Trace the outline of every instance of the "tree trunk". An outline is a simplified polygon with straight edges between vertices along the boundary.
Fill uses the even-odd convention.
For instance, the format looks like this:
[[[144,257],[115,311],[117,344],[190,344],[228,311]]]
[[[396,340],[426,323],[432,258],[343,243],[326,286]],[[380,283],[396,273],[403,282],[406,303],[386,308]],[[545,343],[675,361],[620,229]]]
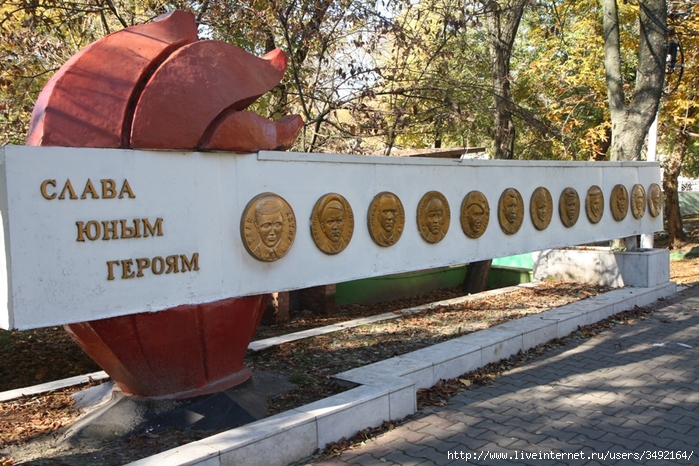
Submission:
[[[515,128],[510,103],[510,61],[514,41],[524,8],[529,0],[515,0],[504,7],[494,0],[481,0],[485,10],[493,77],[493,87],[495,111],[494,116],[494,159],[514,159]]]
[[[646,0],[639,4],[640,36],[638,50],[638,66],[633,96],[628,103],[624,91],[624,85],[620,47],[619,20],[616,0],[603,0],[603,23],[606,79],[612,126],[612,140],[610,150],[610,161],[639,160],[647,133],[657,113],[664,80],[667,49],[667,9],[666,0]]]
[[[493,88],[495,109],[494,116],[494,150],[493,159],[514,159],[515,128],[511,109],[510,80],[510,60],[516,35],[524,9],[530,0],[514,0],[504,7],[494,0],[481,0],[485,10],[493,77]],[[470,263],[462,287],[463,291],[469,293],[478,293],[486,289],[488,275],[491,267],[491,260]]]
[[[684,232],[683,227],[678,198],[678,178],[681,172],[683,160],[687,151],[687,135],[684,133],[679,133],[674,147],[670,155],[663,164],[663,189],[665,200],[665,214],[666,227],[669,237],[670,248],[673,249],[680,246],[682,241],[686,241],[686,236]]]
[[[469,263],[466,275],[462,285],[462,292],[469,294],[474,294],[485,290],[487,285],[487,280],[491,267],[491,260],[486,260]]]
[[[667,49],[667,7],[666,0],[645,0],[639,3],[639,15],[640,33],[638,49],[638,64],[634,92],[628,103],[625,95],[622,68],[617,0],[602,0],[603,12],[603,25],[606,81],[612,126],[612,134],[610,150],[610,160],[615,161],[640,160],[642,151],[648,131],[657,114],[664,80]],[[611,243],[612,248],[617,247],[623,242],[627,248],[634,248],[635,239],[628,238]]]

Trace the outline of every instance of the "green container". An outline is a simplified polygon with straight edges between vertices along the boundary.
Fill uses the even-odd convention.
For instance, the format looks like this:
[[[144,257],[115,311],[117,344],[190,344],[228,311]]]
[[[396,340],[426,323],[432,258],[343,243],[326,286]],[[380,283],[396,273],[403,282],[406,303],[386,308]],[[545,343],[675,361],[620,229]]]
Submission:
[[[435,269],[356,280],[337,284],[335,300],[337,305],[360,303],[380,302],[417,296],[441,288],[449,288],[457,286],[462,283],[466,273],[466,267],[462,265],[452,267]]]
[[[467,269],[467,265],[459,265],[450,267],[426,270],[400,274],[356,280],[337,284],[335,300],[337,305],[380,302],[417,296],[442,288],[453,288],[461,285],[465,277]],[[529,253],[509,258],[501,258],[497,260],[500,264],[504,263],[513,265],[496,265],[495,259],[488,278],[487,289],[494,289],[531,282],[533,278],[533,262]]]

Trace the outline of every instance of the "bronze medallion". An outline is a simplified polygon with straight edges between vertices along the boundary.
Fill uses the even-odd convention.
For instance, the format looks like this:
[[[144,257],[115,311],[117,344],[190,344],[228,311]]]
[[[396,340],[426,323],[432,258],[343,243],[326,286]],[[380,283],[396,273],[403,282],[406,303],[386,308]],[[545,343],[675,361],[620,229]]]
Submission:
[[[580,200],[577,192],[574,188],[568,187],[562,191],[559,201],[559,213],[562,223],[569,228],[576,224],[580,211]]]
[[[323,196],[317,201],[314,207],[311,218],[311,233],[317,247],[326,254],[333,255],[343,251],[349,243],[353,234],[354,226],[354,221],[353,212],[347,200],[341,195],[335,193],[331,193]]]
[[[611,194],[610,203],[610,209],[611,209],[613,218],[617,221],[623,220],[627,215],[629,207],[629,198],[627,190],[622,184],[618,184],[614,186]]]
[[[522,198],[518,190],[512,188],[508,188],[501,194],[498,205],[498,217],[501,228],[503,232],[509,235],[515,234],[520,228],[522,224],[524,216],[524,206]]]
[[[246,251],[252,256],[260,261],[271,262],[280,259],[288,252],[292,245],[296,234],[296,222],[294,212],[288,203],[278,195],[271,193],[263,193],[252,199],[247,205],[241,220],[241,236]]]
[[[648,207],[649,213],[652,218],[656,218],[661,213],[662,209],[662,200],[661,189],[659,185],[655,183],[650,185],[648,192]]]
[[[471,191],[465,197],[462,202],[460,219],[463,232],[470,238],[478,238],[483,235],[488,226],[490,213],[489,204],[484,194],[478,191]]]
[[[417,213],[417,222],[420,233],[424,240],[430,243],[436,243],[442,240],[446,235],[450,225],[450,210],[449,205],[444,195],[436,191],[430,191],[423,196],[418,204]]]
[[[596,185],[594,185],[588,189],[585,203],[586,213],[590,222],[594,224],[598,223],[602,218],[604,211],[604,198],[603,193],[600,187]]]
[[[368,212],[368,223],[370,236],[375,243],[383,247],[389,247],[396,243],[400,238],[404,229],[405,219],[403,206],[400,200],[395,194],[388,192],[382,192],[375,196],[370,205]]]
[[[530,216],[535,227],[539,230],[543,230],[548,227],[552,219],[553,205],[552,197],[549,191],[544,187],[538,187],[532,194],[530,202]]]
[[[635,184],[632,189],[631,200],[631,208],[632,214],[635,219],[640,219],[645,215],[646,203],[646,195],[645,190],[643,186],[639,184]]]

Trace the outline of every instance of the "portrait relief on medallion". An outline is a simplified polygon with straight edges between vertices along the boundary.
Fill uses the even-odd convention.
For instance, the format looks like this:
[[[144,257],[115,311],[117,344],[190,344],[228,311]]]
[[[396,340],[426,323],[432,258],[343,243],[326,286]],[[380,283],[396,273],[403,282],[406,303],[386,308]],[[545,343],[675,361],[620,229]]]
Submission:
[[[629,207],[629,198],[627,189],[622,184],[616,184],[612,190],[610,201],[610,207],[614,220],[619,221],[623,220],[627,215]]]
[[[368,224],[370,236],[375,243],[383,247],[389,247],[396,243],[400,238],[404,229],[405,221],[405,216],[402,203],[396,195],[390,192],[382,192],[374,197],[369,207],[368,214]]]
[[[639,184],[635,184],[632,189],[631,198],[631,208],[632,214],[635,219],[640,219],[645,215],[646,205],[646,194],[645,190],[643,186]]]
[[[531,196],[530,205],[530,216],[535,227],[539,230],[543,230],[547,228],[551,222],[553,209],[553,202],[552,197],[548,189],[544,187],[537,187]]]
[[[335,193],[331,193],[323,196],[317,201],[314,207],[311,218],[311,232],[315,243],[320,250],[327,254],[331,255],[338,254],[346,248],[352,238],[354,227],[354,221],[353,212],[347,200],[341,195]]]
[[[649,213],[653,219],[659,216],[662,210],[662,200],[661,187],[656,183],[654,183],[649,186],[648,193],[648,205]]]
[[[417,213],[417,218],[418,228],[423,239],[429,243],[436,243],[442,240],[446,235],[450,225],[450,208],[445,196],[436,191],[430,191],[423,196],[418,204]]]
[[[523,200],[519,191],[513,188],[508,188],[501,194],[498,205],[498,218],[502,231],[509,235],[515,234],[520,229],[523,222],[524,214],[524,205]]]
[[[478,191],[471,191],[465,197],[462,202],[460,219],[463,233],[470,238],[478,238],[483,235],[487,228],[489,223],[490,213],[489,204],[487,199],[483,193]]]
[[[588,189],[585,202],[586,213],[589,221],[594,224],[598,223],[602,218],[604,211],[604,198],[603,193],[600,187],[595,184]]]
[[[574,188],[568,187],[562,191],[559,201],[559,214],[562,222],[566,227],[570,228],[577,222],[580,211],[580,200],[577,192]]]
[[[246,251],[253,257],[261,261],[268,262],[276,261],[286,255],[293,243],[296,232],[296,221],[294,213],[289,204],[281,197],[272,193],[263,193],[253,198],[246,206],[241,221],[241,236]]]

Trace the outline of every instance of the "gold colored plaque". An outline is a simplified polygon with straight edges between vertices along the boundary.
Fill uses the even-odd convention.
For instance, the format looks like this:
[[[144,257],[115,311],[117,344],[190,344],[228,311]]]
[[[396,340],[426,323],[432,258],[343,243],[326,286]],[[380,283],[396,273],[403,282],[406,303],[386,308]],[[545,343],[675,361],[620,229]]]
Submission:
[[[622,221],[627,215],[629,207],[629,198],[627,190],[623,185],[619,184],[614,186],[611,195],[610,202],[610,206],[613,218],[617,221]]]
[[[370,236],[375,243],[383,247],[389,247],[396,243],[400,238],[404,229],[405,222],[405,218],[403,206],[399,198],[394,194],[390,192],[380,192],[371,202],[368,212],[368,223]]]
[[[490,213],[489,204],[484,194],[478,191],[471,191],[464,198],[461,205],[461,214],[460,219],[463,232],[470,238],[479,238],[486,230],[488,226]]]
[[[241,220],[241,236],[246,251],[252,256],[260,261],[271,262],[280,259],[288,252],[292,245],[296,234],[296,221],[294,213],[289,204],[281,197],[272,193],[263,193],[252,199],[247,205]]]
[[[580,211],[580,202],[578,194],[574,188],[568,187],[562,191],[559,201],[559,213],[562,223],[569,228],[576,224]]]
[[[442,240],[446,235],[450,225],[450,210],[449,205],[444,195],[436,191],[430,191],[423,196],[418,204],[417,215],[417,222],[420,233],[424,240],[430,243],[436,243]]]
[[[343,251],[349,243],[353,234],[354,226],[354,221],[353,212],[347,200],[341,195],[335,193],[331,193],[323,196],[317,201],[314,207],[311,218],[311,233],[317,247],[326,254],[333,255]]]
[[[549,191],[544,187],[539,187],[532,193],[530,204],[530,216],[535,227],[539,230],[543,230],[547,228],[552,219],[553,205],[552,197]]]
[[[604,196],[600,187],[596,185],[592,185],[588,190],[585,203],[586,214],[590,222],[594,224],[598,223],[602,218],[604,211]]]
[[[640,219],[645,215],[646,203],[646,195],[645,190],[643,186],[639,184],[635,184],[632,189],[631,200],[631,208],[632,214],[635,219]]]
[[[650,185],[648,192],[648,206],[651,217],[656,218],[661,213],[662,209],[662,200],[661,189],[659,185],[655,183]]]
[[[503,232],[509,235],[515,234],[520,228],[522,224],[524,216],[524,205],[521,195],[518,190],[511,188],[507,188],[501,195],[498,206],[498,217],[501,228]]]

